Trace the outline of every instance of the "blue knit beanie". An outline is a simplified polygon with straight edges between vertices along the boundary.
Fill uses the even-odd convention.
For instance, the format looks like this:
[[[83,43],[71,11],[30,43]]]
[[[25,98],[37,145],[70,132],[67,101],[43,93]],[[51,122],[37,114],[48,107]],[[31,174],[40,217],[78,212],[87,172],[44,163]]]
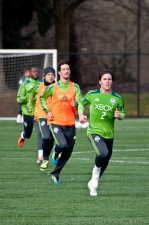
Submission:
[[[55,76],[55,69],[51,67],[46,67],[43,71],[43,75],[46,76],[46,74],[51,73],[53,73]]]

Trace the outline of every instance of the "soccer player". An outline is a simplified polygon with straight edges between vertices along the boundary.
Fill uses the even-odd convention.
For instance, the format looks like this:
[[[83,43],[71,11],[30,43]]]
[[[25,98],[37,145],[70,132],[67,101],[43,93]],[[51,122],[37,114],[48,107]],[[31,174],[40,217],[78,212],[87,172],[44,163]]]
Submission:
[[[99,75],[99,80],[100,88],[96,90],[89,91],[86,95],[81,101],[82,102],[83,112],[86,105],[90,105],[90,111],[89,126],[87,130],[87,135],[90,142],[92,146],[96,153],[95,160],[95,164],[92,171],[92,175],[91,179],[88,183],[88,187],[90,191],[90,196],[97,196],[97,188],[99,183],[99,179],[102,175],[105,170],[106,169],[112,154],[113,143],[114,137],[114,123],[115,119],[122,120],[125,116],[124,105],[122,97],[118,94],[112,90],[113,77],[113,73],[108,70],[103,70]],[[81,113],[79,117],[80,122],[83,123],[87,120],[85,115]]]
[[[50,123],[50,128],[56,143],[55,149],[55,153],[53,157],[53,161],[56,165],[55,169],[51,173],[54,184],[60,184],[61,182],[59,178],[59,174],[69,159],[72,153],[75,142],[76,137],[75,122],[76,110],[75,106],[77,101],[78,103],[81,97],[82,97],[80,87],[75,83],[70,81],[70,75],[71,71],[69,62],[65,60],[60,60],[58,64],[58,73],[60,77],[60,80],[49,86],[48,86],[43,94],[40,98],[42,106],[47,115],[47,118]],[[50,111],[48,108],[46,102],[46,100],[50,95],[52,98],[52,106]],[[59,159],[58,157],[61,152],[61,156]]]
[[[30,77],[31,73],[29,68],[25,68],[23,71],[23,74],[20,78],[18,84],[18,91],[20,87],[24,80],[28,79]],[[23,123],[23,118],[21,106],[21,103],[18,103],[18,113],[16,121],[18,123]]]
[[[42,95],[45,90],[46,87],[51,84],[55,82],[55,72],[54,68],[50,67],[46,67],[45,69],[44,67],[43,74],[44,78],[38,89],[36,87],[34,91],[38,91],[38,95],[36,102],[35,108],[35,112],[34,117],[35,115],[35,120],[38,121],[42,137],[42,142],[43,156],[43,160],[41,166],[40,164],[40,169],[41,171],[45,171],[48,168],[49,156],[53,147],[54,141],[54,139],[47,123],[47,119],[46,114],[43,110],[41,106],[40,100],[40,96]],[[48,97],[46,103],[49,110],[50,110],[51,102],[51,97]],[[36,94],[37,92],[35,93]]]
[[[31,77],[23,82],[18,91],[17,98],[17,102],[22,104],[21,105],[22,112],[24,119],[24,131],[22,132],[18,141],[18,145],[20,148],[24,146],[25,139],[29,139],[30,138],[32,133],[33,127],[34,126],[38,136],[38,156],[37,163],[40,163],[42,159],[43,152],[42,147],[42,139],[41,134],[39,128],[38,122],[34,121],[34,114],[36,98],[32,99],[32,91],[36,85],[43,81],[39,78],[40,72],[39,68],[35,67],[32,67],[31,70]]]

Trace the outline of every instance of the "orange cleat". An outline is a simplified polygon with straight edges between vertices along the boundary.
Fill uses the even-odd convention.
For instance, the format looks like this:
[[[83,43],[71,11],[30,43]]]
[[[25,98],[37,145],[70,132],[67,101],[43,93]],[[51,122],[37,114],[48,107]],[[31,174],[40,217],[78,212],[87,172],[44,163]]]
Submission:
[[[22,148],[24,145],[25,140],[20,136],[20,138],[18,140],[18,147]]]

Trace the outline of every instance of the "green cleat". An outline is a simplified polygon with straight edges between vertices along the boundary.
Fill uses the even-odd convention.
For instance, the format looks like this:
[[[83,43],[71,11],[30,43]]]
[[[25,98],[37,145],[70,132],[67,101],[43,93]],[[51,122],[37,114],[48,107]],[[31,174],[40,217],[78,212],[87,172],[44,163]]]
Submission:
[[[48,167],[48,165],[49,161],[47,160],[43,160],[43,161],[40,167],[40,171],[45,171]]]

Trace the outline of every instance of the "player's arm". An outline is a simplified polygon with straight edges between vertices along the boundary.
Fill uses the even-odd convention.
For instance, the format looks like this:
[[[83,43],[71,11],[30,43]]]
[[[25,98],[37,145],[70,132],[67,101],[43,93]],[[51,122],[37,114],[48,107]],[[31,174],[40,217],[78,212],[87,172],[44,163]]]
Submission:
[[[30,92],[29,90],[27,97],[28,96],[27,106],[29,111],[32,112],[33,109],[34,111],[34,103],[37,98],[38,94],[39,85],[40,84],[36,85],[31,89],[30,88]]]
[[[53,96],[53,91],[54,87],[52,83],[51,85],[47,86],[44,92],[43,93],[40,97],[40,101],[42,109],[46,112],[47,115],[50,111],[47,105],[47,101],[46,101],[49,96],[53,97],[51,96]]]
[[[19,89],[22,84],[24,80],[23,77],[21,77],[18,82],[18,91]]]
[[[79,103],[79,102],[82,97],[82,93],[80,88],[78,84],[75,84],[75,92],[76,96],[75,94],[75,100],[73,100],[74,102],[73,106],[76,108],[77,111]]]
[[[115,117],[119,119],[120,120],[124,119],[125,117],[124,103],[123,98],[122,100],[122,96],[119,102],[118,106],[115,112]]]
[[[85,109],[85,107],[89,104],[90,104],[89,98],[89,94],[87,92],[87,94],[79,99],[78,110],[79,115],[80,113],[84,113]]]
[[[35,85],[32,89],[28,90],[30,91],[26,94],[28,94],[28,101],[31,101],[32,102],[37,99],[38,95],[38,91],[40,84],[37,84],[39,85]]]
[[[27,95],[26,97],[25,83],[26,82],[23,82],[20,87],[17,94],[17,102],[20,103],[26,103],[28,99]]]
[[[84,115],[85,110],[85,106],[89,104],[90,104],[88,98],[88,92],[87,95],[83,97],[79,100],[78,109],[79,119],[80,123],[84,123],[87,121],[87,117],[88,116]]]

